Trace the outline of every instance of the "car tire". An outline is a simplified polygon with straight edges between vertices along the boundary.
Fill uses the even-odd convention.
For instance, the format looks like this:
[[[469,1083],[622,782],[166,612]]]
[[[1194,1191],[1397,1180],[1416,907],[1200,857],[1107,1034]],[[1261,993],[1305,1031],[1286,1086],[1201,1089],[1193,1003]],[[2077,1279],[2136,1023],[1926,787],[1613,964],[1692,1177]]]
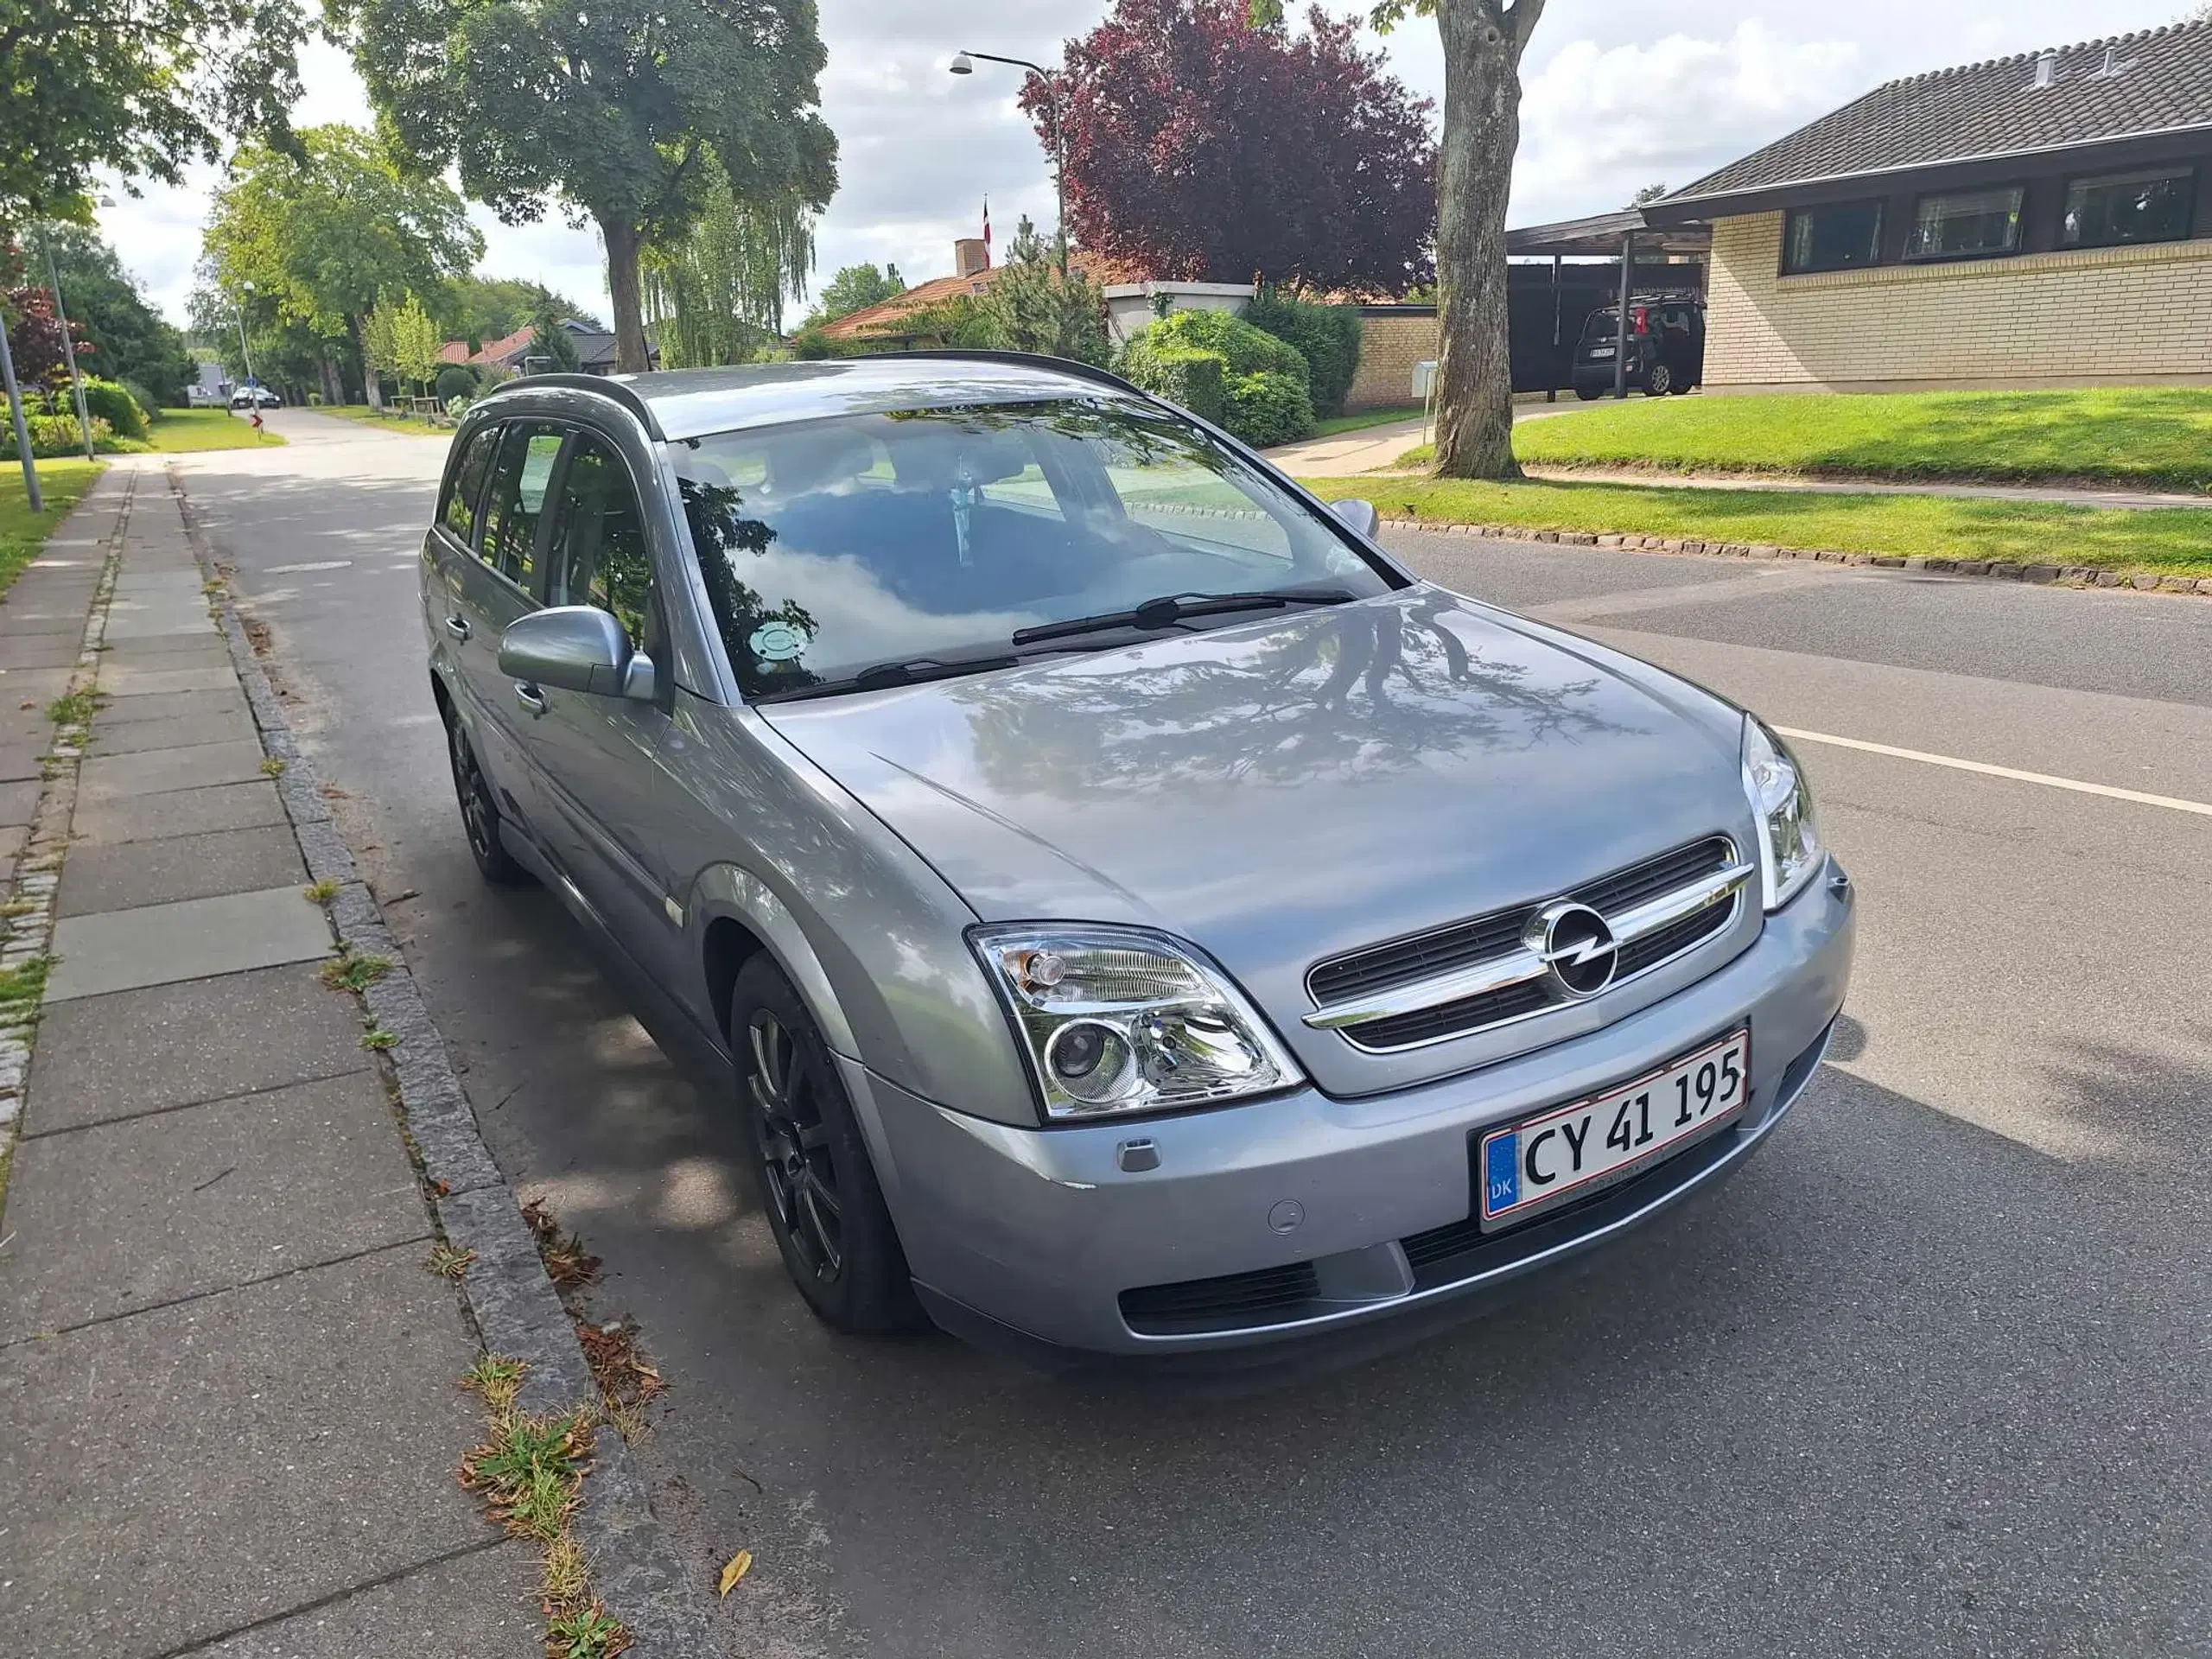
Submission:
[[[1678,378],[1669,390],[1670,395],[1680,396],[1688,394],[1694,389],[1693,385],[1687,378]]]
[[[1656,397],[1672,394],[1675,386],[1675,376],[1670,365],[1662,361],[1653,365],[1647,373],[1644,389],[1648,396]]]
[[[836,1330],[855,1335],[881,1335],[910,1329],[924,1321],[906,1262],[839,1071],[810,1014],[772,959],[757,953],[740,969],[730,996],[729,1025],[739,1099],[761,1203],[788,1273],[812,1313]]]
[[[479,766],[461,721],[449,714],[446,722],[448,738],[448,755],[466,842],[483,879],[496,886],[518,886],[529,880],[529,873],[506,849],[498,832],[501,817],[490,782]]]
[[[1605,395],[1602,390],[1580,386],[1573,388],[1578,399],[1584,402],[1595,401]]]

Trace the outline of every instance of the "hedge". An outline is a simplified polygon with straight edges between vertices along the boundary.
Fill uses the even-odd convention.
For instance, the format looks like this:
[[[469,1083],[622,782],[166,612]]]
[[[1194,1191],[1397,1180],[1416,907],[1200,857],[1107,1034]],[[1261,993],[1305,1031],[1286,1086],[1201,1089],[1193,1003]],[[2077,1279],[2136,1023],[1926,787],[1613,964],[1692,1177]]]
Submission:
[[[441,403],[449,405],[454,398],[473,398],[480,389],[476,374],[467,366],[460,364],[448,364],[440,369],[435,378],[434,391]]]
[[[1227,397],[1226,426],[1247,442],[1260,448],[1293,442],[1309,434],[1314,427],[1314,410],[1306,384],[1300,377],[1275,371],[1264,371],[1236,378],[1230,386]]]
[[[113,381],[86,375],[82,383],[87,412],[93,418],[96,444],[99,435],[99,423],[104,421],[115,436],[143,442],[149,436],[148,417],[136,397],[124,385]],[[72,427],[73,431],[73,394],[65,388],[55,394],[56,404],[69,404],[73,407]]]
[[[1312,404],[1317,415],[1328,418],[1340,414],[1358,371],[1364,326],[1357,306],[1325,305],[1295,299],[1273,289],[1265,289],[1242,315],[1244,321],[1295,347],[1307,362]]]
[[[1313,420],[1306,359],[1294,346],[1225,311],[1191,310],[1175,313],[1142,330],[1124,346],[1116,362],[1116,372],[1140,386],[1220,425],[1246,442],[1260,447],[1294,440],[1310,432]]]
[[[83,454],[79,423],[74,415],[41,415],[25,412],[34,458],[63,458]],[[0,461],[18,459],[12,422],[0,419]],[[105,419],[94,416],[92,424],[95,450],[113,448],[113,431]],[[90,385],[86,395],[90,404]]]

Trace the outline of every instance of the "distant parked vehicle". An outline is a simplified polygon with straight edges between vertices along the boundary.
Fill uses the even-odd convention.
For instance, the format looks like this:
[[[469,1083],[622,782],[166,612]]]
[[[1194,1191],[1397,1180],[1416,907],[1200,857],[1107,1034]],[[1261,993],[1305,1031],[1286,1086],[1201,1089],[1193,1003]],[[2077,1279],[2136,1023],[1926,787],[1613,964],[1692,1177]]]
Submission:
[[[283,407],[282,397],[266,387],[240,387],[234,391],[229,403],[232,410],[243,410],[254,407],[257,404],[263,409]]]
[[[1631,297],[1627,338],[1625,384],[1652,396],[1684,394],[1702,381],[1706,334],[1705,306],[1693,295]],[[1619,340],[1618,306],[1608,306],[1589,313],[1575,350],[1571,372],[1572,385],[1579,398],[1591,401],[1611,391],[1616,384],[1615,356]]]

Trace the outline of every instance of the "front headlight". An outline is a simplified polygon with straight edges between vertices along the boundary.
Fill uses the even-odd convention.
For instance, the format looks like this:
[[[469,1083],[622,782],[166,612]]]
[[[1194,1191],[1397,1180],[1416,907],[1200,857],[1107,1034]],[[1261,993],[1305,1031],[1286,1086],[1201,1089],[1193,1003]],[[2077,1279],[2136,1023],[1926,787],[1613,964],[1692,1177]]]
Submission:
[[[1825,858],[1825,849],[1818,836],[1810,789],[1793,754],[1757,717],[1746,715],[1743,745],[1743,776],[1745,790],[1761,827],[1760,861],[1764,908],[1770,912],[1789,902],[1814,876]]]
[[[969,936],[1012,1014],[1048,1120],[1071,1120],[1158,1111],[1230,1101],[1284,1089],[1303,1081],[1303,1075],[1264,1020],[1225,976],[1191,950],[1158,934],[1122,927],[1016,925],[978,927]]]

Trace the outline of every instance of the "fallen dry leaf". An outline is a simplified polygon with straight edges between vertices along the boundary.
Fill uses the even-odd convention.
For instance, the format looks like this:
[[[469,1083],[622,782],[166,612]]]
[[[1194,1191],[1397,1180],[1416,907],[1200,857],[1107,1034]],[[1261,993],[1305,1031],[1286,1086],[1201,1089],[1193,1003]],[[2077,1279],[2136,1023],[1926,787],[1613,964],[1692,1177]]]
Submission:
[[[718,1582],[718,1593],[725,1598],[746,1575],[753,1564],[753,1556],[750,1551],[741,1550],[723,1567]]]

